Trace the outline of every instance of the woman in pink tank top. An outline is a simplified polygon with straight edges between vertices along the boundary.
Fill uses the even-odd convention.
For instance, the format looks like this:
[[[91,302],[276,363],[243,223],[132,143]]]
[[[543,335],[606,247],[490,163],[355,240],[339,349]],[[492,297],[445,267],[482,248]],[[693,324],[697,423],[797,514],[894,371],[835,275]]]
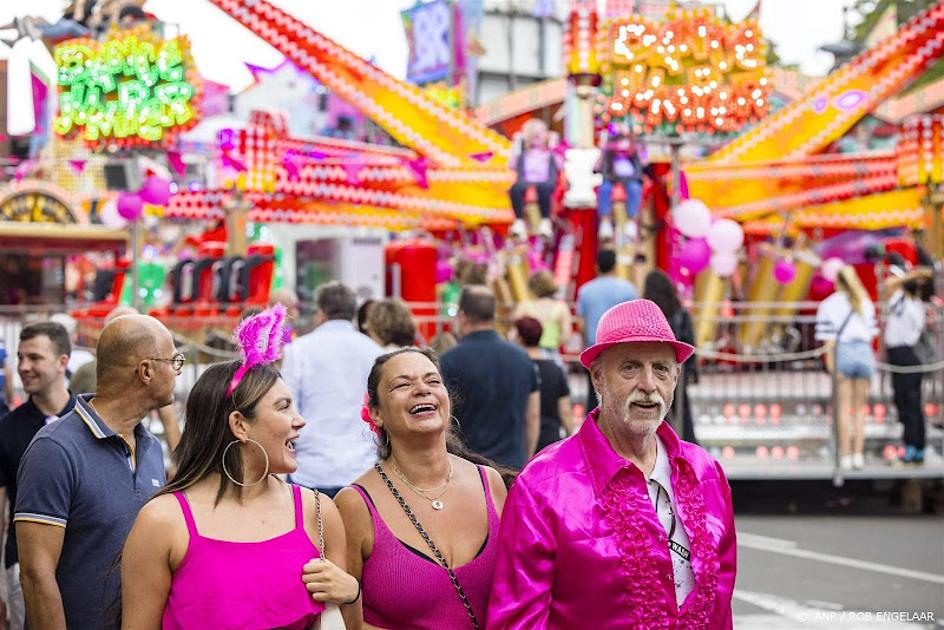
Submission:
[[[274,475],[296,471],[294,442],[304,423],[293,407],[290,393],[275,370],[263,364],[251,368],[238,378],[239,361],[212,365],[199,377],[186,402],[186,425],[176,455],[179,470],[173,481],[141,509],[121,555],[123,628],[214,629],[310,628],[316,625],[326,602],[357,602],[360,593],[357,581],[346,572],[345,537],[338,510],[327,497],[283,483]]]
[[[486,461],[465,452],[450,433],[450,401],[440,373],[437,359],[433,351],[408,348],[378,357],[368,380],[368,394],[362,416],[378,434],[380,462],[357,480],[353,487],[342,490],[336,498],[349,541],[348,567],[352,574],[361,580],[364,628],[461,630],[467,628],[485,628],[500,514],[506,493],[504,482],[496,469],[472,463],[471,459]]]

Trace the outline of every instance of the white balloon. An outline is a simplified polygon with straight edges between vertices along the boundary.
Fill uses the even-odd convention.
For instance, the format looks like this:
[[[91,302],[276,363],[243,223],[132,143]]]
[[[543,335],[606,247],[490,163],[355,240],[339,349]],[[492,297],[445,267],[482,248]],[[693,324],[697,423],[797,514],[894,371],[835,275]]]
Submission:
[[[117,208],[117,199],[109,199],[102,204],[98,210],[100,219],[103,225],[110,228],[122,228],[128,225],[128,221],[119,214]]]
[[[708,233],[711,223],[711,216],[708,207],[702,202],[696,199],[688,199],[679,203],[672,211],[673,222],[678,230],[684,235],[690,238],[704,238]]]
[[[707,235],[707,241],[709,245],[714,253],[732,253],[737,251],[743,245],[744,239],[744,233],[742,228],[737,222],[730,219],[719,219],[712,224],[709,229]]]
[[[732,253],[716,253],[712,255],[710,262],[711,269],[720,277],[727,277],[733,274],[737,267],[738,260],[736,255]]]

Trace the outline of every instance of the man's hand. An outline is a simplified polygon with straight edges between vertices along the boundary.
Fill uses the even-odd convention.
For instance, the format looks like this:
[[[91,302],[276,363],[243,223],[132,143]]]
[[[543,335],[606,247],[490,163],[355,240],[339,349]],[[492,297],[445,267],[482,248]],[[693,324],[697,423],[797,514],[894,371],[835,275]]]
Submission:
[[[6,620],[7,614],[7,608],[5,602],[0,598],[0,630],[6,630],[7,626]]]
[[[303,582],[315,601],[342,604],[353,604],[359,595],[359,585],[357,580],[328,560],[318,558],[310,561],[303,567]]]

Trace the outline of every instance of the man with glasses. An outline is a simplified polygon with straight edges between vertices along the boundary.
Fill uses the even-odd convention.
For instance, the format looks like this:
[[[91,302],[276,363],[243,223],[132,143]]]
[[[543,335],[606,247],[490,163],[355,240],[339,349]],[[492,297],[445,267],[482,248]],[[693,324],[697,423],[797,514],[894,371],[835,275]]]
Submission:
[[[140,422],[151,411],[172,404],[175,381],[183,366],[184,356],[176,352],[171,334],[157,319],[140,315],[129,315],[114,320],[103,329],[97,347],[97,392],[79,396],[73,411],[39,431],[23,457],[17,478],[19,487],[14,516],[19,546],[22,586],[30,629],[103,628],[116,625],[107,616],[120,594],[119,573],[112,567],[140,507],[166,482],[160,444]]]

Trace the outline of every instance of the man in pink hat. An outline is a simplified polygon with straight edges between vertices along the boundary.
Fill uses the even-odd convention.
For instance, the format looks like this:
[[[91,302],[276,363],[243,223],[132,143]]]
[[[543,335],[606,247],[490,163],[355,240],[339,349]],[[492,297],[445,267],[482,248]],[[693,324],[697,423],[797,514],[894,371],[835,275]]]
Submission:
[[[664,419],[670,408],[682,365],[693,353],[693,346],[677,341],[659,307],[649,300],[634,300],[612,307],[600,320],[595,344],[581,353],[580,361],[589,371],[600,401],[575,435],[546,448],[526,466],[511,489],[504,507],[488,619],[490,628],[634,628],[732,628],[731,603],[736,571],[736,541],[730,488],[720,465],[698,446],[681,441]]]

